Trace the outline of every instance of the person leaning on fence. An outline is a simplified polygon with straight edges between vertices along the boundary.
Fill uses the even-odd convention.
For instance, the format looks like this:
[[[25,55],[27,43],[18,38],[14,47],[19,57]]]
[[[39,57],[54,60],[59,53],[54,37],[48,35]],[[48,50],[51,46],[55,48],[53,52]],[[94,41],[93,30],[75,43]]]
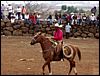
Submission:
[[[39,25],[40,24],[40,20],[41,16],[39,12],[37,15],[37,24]]]
[[[12,13],[11,18],[11,23],[14,23],[15,21],[15,17],[14,13]]]
[[[24,23],[27,24],[31,25],[32,23],[32,22],[29,18],[29,14],[28,11],[25,15]]]
[[[95,26],[96,17],[92,12],[92,15],[90,17],[90,21],[91,25],[94,24]]]
[[[69,36],[71,28],[70,24],[69,23],[65,26],[66,38],[67,39],[69,39]]]
[[[82,24],[85,25],[86,23],[87,17],[85,13],[84,14],[82,17]]]

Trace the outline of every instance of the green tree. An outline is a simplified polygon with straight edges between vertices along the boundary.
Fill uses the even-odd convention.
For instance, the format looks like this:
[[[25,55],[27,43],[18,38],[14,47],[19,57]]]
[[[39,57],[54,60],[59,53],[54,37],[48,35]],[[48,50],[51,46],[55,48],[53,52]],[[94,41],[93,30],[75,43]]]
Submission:
[[[67,8],[67,12],[70,13],[72,12],[77,13],[78,11],[76,7],[72,6],[68,6]]]
[[[66,10],[66,5],[62,5],[61,10]]]

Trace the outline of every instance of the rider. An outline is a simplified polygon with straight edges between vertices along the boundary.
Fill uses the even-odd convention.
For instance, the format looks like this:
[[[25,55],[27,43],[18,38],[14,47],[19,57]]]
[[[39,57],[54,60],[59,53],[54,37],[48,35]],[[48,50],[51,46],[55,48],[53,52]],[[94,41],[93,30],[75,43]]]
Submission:
[[[55,28],[54,37],[51,38],[57,42],[56,50],[56,54],[59,55],[61,50],[62,50],[63,42],[63,33],[61,29],[62,25],[60,25],[57,23],[55,23]]]

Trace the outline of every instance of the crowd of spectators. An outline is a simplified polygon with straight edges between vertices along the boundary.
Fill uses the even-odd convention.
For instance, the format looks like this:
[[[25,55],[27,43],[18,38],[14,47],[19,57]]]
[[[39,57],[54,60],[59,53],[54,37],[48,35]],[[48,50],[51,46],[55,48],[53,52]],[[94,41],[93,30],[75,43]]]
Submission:
[[[96,10],[93,10],[97,7],[93,7],[95,8],[91,9],[91,14],[90,15],[86,15],[84,12],[84,14],[78,13],[69,13],[71,14],[65,13],[63,14],[59,13],[55,13],[55,15],[49,14],[47,18],[48,24],[48,25],[52,25],[54,21],[58,21],[59,25],[60,24],[64,23],[62,22],[65,21],[71,25],[81,25],[88,24],[92,25],[93,24],[97,26],[99,26],[99,15],[96,16],[95,14]],[[4,4],[2,4],[1,9],[1,19],[9,18],[7,19],[11,20],[12,24],[16,19],[20,20],[24,20],[25,23],[30,24],[34,24],[32,25],[38,24],[39,26],[41,17],[40,13],[36,12],[32,13],[28,13],[26,8],[25,7],[25,6],[20,7],[20,6],[17,7],[16,12],[15,14],[14,9],[11,4],[8,4],[7,11],[8,9],[8,14],[6,17],[4,14],[5,8]],[[54,15],[54,19],[53,17]]]

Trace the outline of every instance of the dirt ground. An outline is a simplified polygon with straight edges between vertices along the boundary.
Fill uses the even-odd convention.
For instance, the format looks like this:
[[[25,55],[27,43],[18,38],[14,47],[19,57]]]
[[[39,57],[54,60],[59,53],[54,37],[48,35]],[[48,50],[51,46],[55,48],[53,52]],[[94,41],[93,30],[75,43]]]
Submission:
[[[40,44],[36,44],[32,46],[30,45],[31,39],[33,37],[29,36],[31,37],[25,36],[27,37],[16,36],[18,37],[14,36],[13,37],[9,36],[9,37],[4,36],[2,37],[1,35],[1,75],[41,75],[42,73],[42,65],[44,64],[44,60],[42,56],[41,48]],[[67,44],[71,44],[77,46],[78,46],[81,51],[82,57],[81,61],[79,61],[78,56],[75,57],[76,65],[78,73],[78,75],[99,75],[99,40],[97,39],[74,39],[76,38],[72,39],[73,38],[69,39],[64,39],[64,42]],[[67,75],[67,74],[69,70],[69,62],[66,60],[62,62],[61,61],[57,61],[53,63],[51,63],[51,67],[53,72],[53,75]],[[48,70],[46,66],[45,71],[45,73],[48,74]],[[75,75],[74,74],[72,70],[71,75]]]

